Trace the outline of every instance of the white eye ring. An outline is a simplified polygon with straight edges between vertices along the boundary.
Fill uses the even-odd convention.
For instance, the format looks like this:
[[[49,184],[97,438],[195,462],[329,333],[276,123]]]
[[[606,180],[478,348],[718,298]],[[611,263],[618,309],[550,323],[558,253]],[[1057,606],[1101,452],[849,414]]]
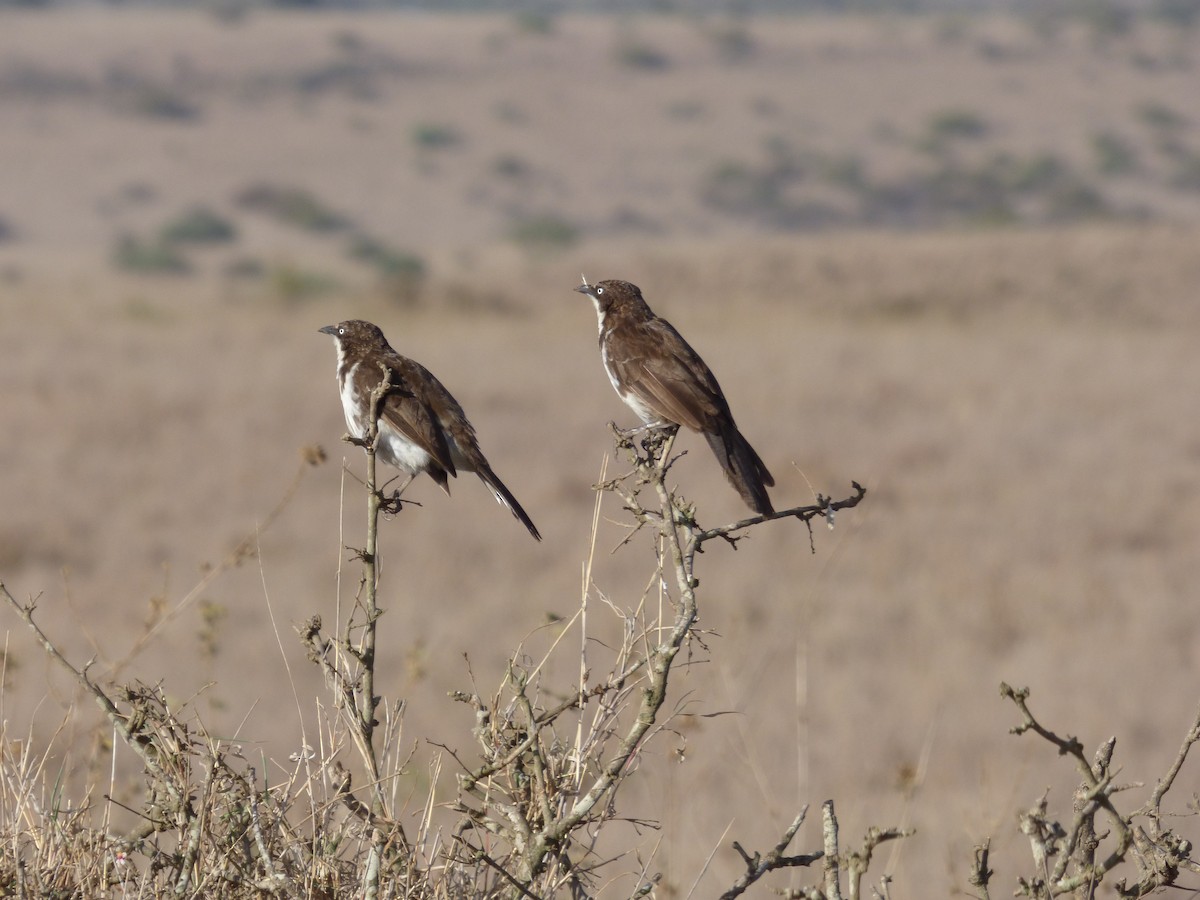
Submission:
[[[605,288],[601,287],[597,287],[596,290],[596,294],[599,295],[603,293]]]

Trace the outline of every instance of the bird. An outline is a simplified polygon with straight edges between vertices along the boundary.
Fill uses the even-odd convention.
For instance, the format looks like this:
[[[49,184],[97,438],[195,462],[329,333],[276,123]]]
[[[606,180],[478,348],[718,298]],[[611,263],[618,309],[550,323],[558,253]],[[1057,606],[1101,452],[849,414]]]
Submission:
[[[585,278],[575,290],[591,298],[598,316],[600,356],[616,393],[643,422],[643,428],[683,426],[704,436],[730,482],[747,505],[761,516],[774,513],[766,488],[774,485],[774,479],[761,458],[738,429],[722,389],[708,366],[673,326],[650,309],[637,285],[621,280],[603,280],[590,285]]]
[[[449,477],[464,471],[476,473],[501,505],[507,507],[537,541],[542,539],[537,527],[505,484],[498,478],[481,450],[474,429],[458,402],[435,376],[422,365],[394,351],[377,325],[364,320],[351,319],[318,330],[333,337],[337,350],[337,378],[345,418],[352,436],[362,441],[368,435],[371,397],[384,378],[384,367],[389,371],[389,386],[378,405],[377,458],[409,475],[400,492],[420,473],[425,472],[449,495]]]

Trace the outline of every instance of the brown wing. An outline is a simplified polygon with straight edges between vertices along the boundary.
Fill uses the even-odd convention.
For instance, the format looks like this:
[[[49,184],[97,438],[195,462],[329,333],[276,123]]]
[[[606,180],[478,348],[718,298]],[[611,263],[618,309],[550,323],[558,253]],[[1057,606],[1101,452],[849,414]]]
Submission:
[[[472,470],[477,460],[484,461],[478,447],[474,430],[458,402],[434,375],[418,363],[408,361],[411,368],[410,378],[420,384],[420,392],[438,438],[451,463],[447,468],[450,472],[455,472],[454,459],[457,452],[459,466]]]
[[[434,375],[416,363],[411,363],[414,378],[420,378],[423,389],[422,393],[437,425],[437,433],[447,447],[447,452],[451,459],[457,458],[459,467],[467,471],[474,471],[502,505],[509,509],[518,520],[522,522],[533,537],[540,541],[541,535],[531,519],[512,493],[493,471],[479,446],[475,431],[458,402]],[[452,464],[444,467],[454,475],[455,470]]]
[[[413,361],[396,355],[388,364],[391,371],[392,386],[382,403],[380,417],[407,439],[428,453],[436,463],[450,475],[457,475],[447,438],[435,409],[429,401],[429,382],[431,381],[444,392],[445,390],[426,369]]]
[[[700,432],[712,431],[729,416],[728,407],[717,381],[705,363],[677,331],[662,318],[625,325],[627,332],[624,340],[618,342],[624,352],[614,357],[610,350],[609,361],[621,382],[641,401],[664,419]]]

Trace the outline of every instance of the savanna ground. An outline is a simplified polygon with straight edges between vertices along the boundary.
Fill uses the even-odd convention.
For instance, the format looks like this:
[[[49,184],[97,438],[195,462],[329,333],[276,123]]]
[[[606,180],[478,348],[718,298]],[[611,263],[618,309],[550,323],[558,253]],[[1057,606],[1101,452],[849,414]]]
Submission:
[[[623,803],[662,826],[634,840],[668,896],[719,893],[742,869],[728,842],[769,847],[802,805],[834,797],[847,838],[874,824],[917,828],[876,862],[900,898],[965,892],[972,845],[991,834],[999,897],[1029,865],[1015,817],[1046,790],[1067,815],[1076,773],[1042,741],[1007,735],[1017,715],[996,693],[1001,680],[1030,687],[1042,721],[1093,746],[1115,734],[1122,781],[1154,783],[1174,757],[1197,704],[1200,422],[1194,412],[1200,376],[1200,43],[1194,30],[1151,23],[1113,34],[1075,23],[952,18],[722,19],[77,10],[0,12],[0,381],[0,579],[18,598],[40,595],[40,621],[77,663],[96,656],[95,677],[156,683],[273,770],[309,742],[323,686],[291,627],[314,612],[334,620],[358,577],[342,546],[362,541],[357,450],[343,444],[330,341],[315,329],[348,316],[368,318],[442,378],[470,413],[492,462],[546,536],[536,545],[470,475],[445,499],[427,479],[383,532],[381,693],[408,700],[404,736],[416,748],[405,789],[423,797],[435,742],[468,751],[470,713],[445,697],[459,688],[497,683],[509,654],[551,618],[572,615],[585,589],[626,609],[637,604],[655,564],[648,543],[609,553],[625,533],[615,504],[604,507],[590,586],[580,580],[591,546],[592,487],[611,448],[606,421],[630,422],[600,371],[591,306],[570,290],[580,276],[629,278],[688,336],[720,377],[742,427],[777,476],[777,507],[866,484],[868,499],[829,531],[776,521],[734,550],[711,546],[698,566],[707,653],[672,682],[681,718],[645,761]],[[107,729],[9,616],[2,702],[7,738],[49,748],[71,788],[108,781]],[[744,514],[702,443],[688,437],[674,478],[708,524]],[[318,443],[331,461],[310,468],[300,451]],[[820,847],[815,814],[796,846]],[[1190,770],[1176,800],[1183,813],[1197,776]],[[222,565],[248,534],[253,549]],[[113,792],[134,803],[135,780]]]

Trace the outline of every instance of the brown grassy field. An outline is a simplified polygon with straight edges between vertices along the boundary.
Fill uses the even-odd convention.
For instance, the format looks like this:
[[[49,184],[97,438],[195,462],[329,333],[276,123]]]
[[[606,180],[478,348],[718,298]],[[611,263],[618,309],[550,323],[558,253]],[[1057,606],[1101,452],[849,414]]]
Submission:
[[[1197,701],[1200,631],[1189,611],[1200,576],[1200,419],[1193,413],[1200,379],[1200,195],[1186,175],[1199,156],[1197,36],[1147,27],[1107,42],[1072,28],[1045,33],[1011,20],[693,20],[274,13],[227,21],[200,14],[102,10],[0,15],[0,385],[0,579],[19,597],[40,595],[41,622],[79,663],[94,655],[97,675],[157,683],[194,706],[210,730],[279,762],[309,740],[322,685],[291,628],[313,612],[333,621],[357,577],[344,548],[363,539],[357,450],[342,443],[332,345],[316,328],[352,316],[379,322],[396,347],[436,372],[471,414],[487,455],[546,536],[536,545],[470,475],[446,498],[425,478],[412,489],[423,505],[386,522],[383,539],[382,693],[407,699],[412,791],[422,792],[433,741],[468,750],[470,715],[445,695],[470,683],[495,684],[507,656],[548,619],[577,609],[591,538],[592,487],[611,448],[605,422],[631,423],[600,370],[591,306],[571,289],[581,275],[632,279],[711,363],[746,433],[777,476],[777,507],[867,485],[868,500],[827,532],[776,521],[734,550],[712,546],[699,565],[707,651],[673,683],[684,715],[647,761],[627,802],[663,826],[637,840],[664,876],[660,896],[686,896],[715,847],[696,896],[718,894],[741,870],[728,841],[766,848],[803,805],[835,797],[847,837],[875,824],[918,828],[877,863],[898,899],[964,892],[972,843],[992,834],[999,897],[1029,865],[1014,818],[1052,784],[1051,801],[1068,810],[1075,775],[1044,743],[1007,735],[1016,713],[996,696],[1000,680],[1029,686],[1046,723],[1093,746],[1115,734],[1122,781],[1154,783],[1174,757]],[[75,772],[89,764],[95,717],[9,616],[2,702],[8,737],[52,744]],[[655,568],[648,542],[619,550],[621,510],[604,508],[590,592],[632,608]],[[690,436],[674,477],[710,525],[744,514],[703,443]],[[158,241],[156,234],[198,205],[237,227],[233,239],[208,245]],[[1049,165],[996,199],[977,179],[1000,153],[1005,173]],[[265,185],[308,192],[300,212],[247,199]],[[1114,172],[1096,158],[1098,134],[1118,135],[1130,168]],[[947,198],[928,193],[946,171],[973,174]],[[253,553],[228,569],[220,563],[257,528]],[[815,815],[796,841],[806,851],[821,844]],[[300,449],[317,443],[331,461],[307,468]],[[147,254],[115,257],[123,235]],[[172,252],[189,271],[158,271]],[[300,470],[294,495],[267,523]]]

